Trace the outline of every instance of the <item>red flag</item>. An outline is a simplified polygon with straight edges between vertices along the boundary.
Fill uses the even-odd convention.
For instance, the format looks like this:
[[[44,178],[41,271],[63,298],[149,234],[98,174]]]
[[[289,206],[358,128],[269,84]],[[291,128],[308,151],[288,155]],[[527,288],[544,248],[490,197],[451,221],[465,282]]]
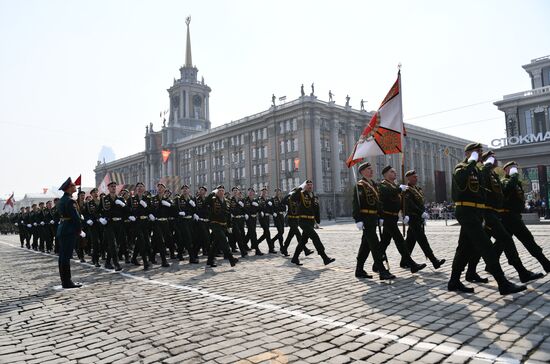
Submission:
[[[81,186],[81,175],[79,175],[79,177],[75,180],[74,184],[77,186]]]
[[[166,164],[171,153],[171,151],[169,150],[163,150],[161,151],[162,157],[162,162]]]
[[[402,138],[405,134],[402,113],[402,105],[400,71],[397,79],[384,99],[379,108],[365,127],[351,154],[346,162],[348,168],[362,161],[365,157],[390,154],[398,153],[402,153]]]
[[[14,198],[14,194],[12,191],[12,194],[6,201],[4,205],[3,210],[5,209],[7,205],[11,206],[13,209],[14,205],[14,201],[15,202]]]

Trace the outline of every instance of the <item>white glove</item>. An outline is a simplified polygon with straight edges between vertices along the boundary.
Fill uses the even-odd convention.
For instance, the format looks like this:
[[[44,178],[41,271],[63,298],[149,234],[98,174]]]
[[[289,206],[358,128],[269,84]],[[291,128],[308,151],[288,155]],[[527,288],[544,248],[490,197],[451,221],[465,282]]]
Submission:
[[[488,164],[494,165],[495,161],[495,158],[492,156],[490,156],[484,163],[484,165],[490,165]]]
[[[142,200],[139,202],[140,204],[143,208],[147,208],[148,205],[147,204],[144,200]]]
[[[214,189],[212,192],[212,193],[217,194],[218,190],[219,189]]]
[[[245,220],[248,220],[249,219],[249,215],[247,214],[243,215],[245,216]]]
[[[258,207],[259,206],[257,202],[252,202],[252,205],[256,207]]]
[[[83,231],[80,232],[80,237],[83,238],[87,237],[86,236],[86,233]]]
[[[33,227],[34,225],[36,228],[37,224],[38,223],[33,223]]]
[[[383,226],[384,220],[385,219],[379,219],[379,226]]]
[[[468,162],[474,161],[478,161],[479,155],[477,151],[473,151],[470,156],[468,160]]]
[[[358,230],[363,230],[364,226],[364,223],[361,221],[360,221],[356,223],[356,226]]]
[[[229,228],[227,229],[229,234],[232,234],[232,228]]]
[[[408,186],[403,184],[402,183],[399,187],[403,192],[407,190],[408,188]]]
[[[44,226],[45,224],[42,220],[40,223],[41,226]]]
[[[27,227],[30,228],[33,226],[31,224],[27,224]]]
[[[84,220],[84,217],[81,213],[80,218],[82,220]]]
[[[241,201],[239,201],[238,204],[242,207],[244,207],[244,203]]]
[[[404,216],[403,221],[404,224],[408,224],[409,220],[409,216]]]
[[[306,186],[307,182],[305,180],[299,187],[300,189],[304,189]]]
[[[199,220],[199,216],[197,214],[193,214],[193,218],[196,222],[197,221]]]
[[[264,217],[264,213],[262,212],[260,212],[261,217]]]
[[[54,220],[50,220],[50,224],[54,224],[55,223]]]
[[[85,222],[90,226],[91,226],[93,225],[93,221],[90,219]]]
[[[22,224],[24,224],[24,221],[22,220],[19,222]]]
[[[421,216],[424,220],[429,219],[430,216],[429,215],[427,212],[423,212]]]
[[[517,174],[518,174],[518,169],[516,167],[512,167],[511,169],[510,167],[510,173],[509,173],[511,176]]]
[[[121,200],[117,199],[115,202],[115,204],[116,204],[122,207],[124,207],[127,205]]]
[[[184,211],[180,211],[178,214],[181,216],[186,216],[186,213]]]
[[[18,226],[18,224],[19,223],[15,222],[15,226]]]
[[[155,221],[155,216],[153,214],[149,214],[148,217],[150,221]]]
[[[171,203],[165,200],[163,200],[162,199],[161,204],[167,207],[171,207]]]
[[[268,205],[271,206],[273,205],[271,201],[268,201]]]
[[[101,217],[100,219],[99,217],[99,221],[102,225],[106,225],[107,224],[107,220],[105,218]]]
[[[137,219],[133,216],[129,216],[128,219],[133,222],[137,221],[135,220]]]
[[[189,204],[193,207],[196,207],[196,205],[194,201],[193,200],[189,200]]]
[[[276,218],[277,217],[277,213],[273,213],[273,217]]]

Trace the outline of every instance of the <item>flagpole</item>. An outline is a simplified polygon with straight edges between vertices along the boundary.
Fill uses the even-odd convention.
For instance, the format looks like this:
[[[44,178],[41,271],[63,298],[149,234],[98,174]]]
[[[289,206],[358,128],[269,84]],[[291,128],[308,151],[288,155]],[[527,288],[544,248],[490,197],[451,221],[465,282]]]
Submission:
[[[398,72],[399,92],[401,95],[401,119],[403,126],[403,128],[401,132],[403,140],[402,144],[401,159],[401,168],[402,184],[405,184],[405,170],[404,166],[405,162],[405,136],[404,129],[402,101],[403,99],[401,80],[401,62],[398,65]],[[403,232],[403,236],[406,237],[406,229],[404,220],[405,216],[405,204],[404,193],[402,193],[401,202],[402,216],[403,222],[402,226]]]

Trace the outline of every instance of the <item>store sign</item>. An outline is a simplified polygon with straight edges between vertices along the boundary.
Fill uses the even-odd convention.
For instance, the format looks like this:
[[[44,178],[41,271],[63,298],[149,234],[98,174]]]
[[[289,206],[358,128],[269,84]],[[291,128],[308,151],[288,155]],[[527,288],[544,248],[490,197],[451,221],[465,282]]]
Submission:
[[[550,131],[544,133],[541,132],[537,134],[533,134],[514,136],[506,138],[493,139],[491,142],[491,147],[502,147],[514,145],[529,144],[539,142],[550,141]]]

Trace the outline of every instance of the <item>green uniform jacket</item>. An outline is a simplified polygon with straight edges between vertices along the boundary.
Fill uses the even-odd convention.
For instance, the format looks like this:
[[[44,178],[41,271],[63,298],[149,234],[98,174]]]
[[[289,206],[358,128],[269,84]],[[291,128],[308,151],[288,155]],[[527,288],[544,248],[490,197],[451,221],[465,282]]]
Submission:
[[[377,184],[373,181],[368,181],[363,178],[357,182],[353,196],[352,215],[355,221],[355,222],[372,220],[375,224],[377,222],[381,207],[380,200],[380,193]]]
[[[401,209],[401,190],[398,185],[392,182],[383,179],[379,186],[380,195],[380,199],[382,207],[382,216],[389,216],[396,217]]]
[[[521,182],[517,173],[513,176],[507,176],[502,180],[504,200],[503,201],[503,207],[511,212],[520,214],[524,211],[525,201],[524,193]]]
[[[492,166],[493,165],[485,165],[482,169],[481,173],[482,175],[482,186],[485,191],[485,201],[486,207],[496,210],[502,209],[503,205],[503,200],[504,198],[502,184],[499,178],[498,174],[496,174]]]
[[[301,219],[305,219],[314,220],[318,223],[320,223],[320,208],[318,199],[313,192],[303,192],[301,188],[297,188],[292,194],[291,199],[297,203],[298,207],[298,212]]]
[[[404,215],[409,216],[409,218],[415,218],[420,219],[422,214],[424,213],[424,202],[425,204],[424,194],[422,190],[419,186],[413,186],[409,185],[409,188],[403,193],[404,203]]]

